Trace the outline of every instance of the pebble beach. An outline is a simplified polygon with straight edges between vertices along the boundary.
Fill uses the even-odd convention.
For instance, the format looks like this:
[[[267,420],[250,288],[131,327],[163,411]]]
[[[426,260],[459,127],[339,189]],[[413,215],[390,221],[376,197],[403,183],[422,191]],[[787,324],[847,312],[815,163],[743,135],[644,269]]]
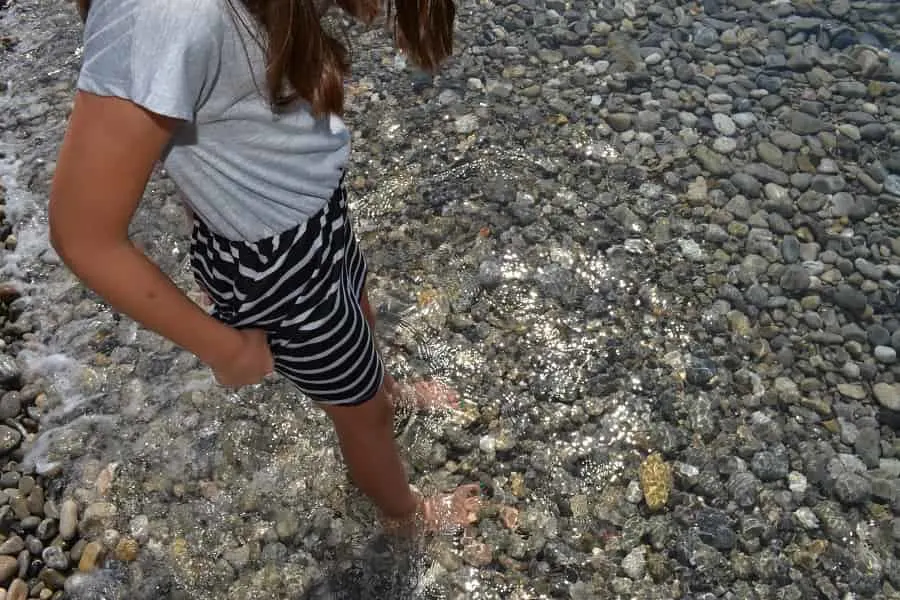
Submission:
[[[381,535],[372,508],[348,480],[326,419],[279,379],[236,392],[220,388],[198,360],[110,309],[66,271],[47,239],[47,195],[79,68],[81,27],[73,4],[59,0],[0,1],[0,600],[573,599],[900,600],[900,3],[893,0],[463,0],[458,6],[455,56],[434,77],[418,72],[396,52],[386,32],[330,17],[330,27],[349,41],[354,57],[345,118],[354,135],[347,181],[355,227],[370,266],[369,285],[386,362],[399,379],[437,378],[460,391],[457,410],[402,416],[396,431],[414,485],[427,492],[480,481],[485,503],[477,521],[463,530],[404,543]],[[132,228],[134,241],[195,298],[188,262],[189,227],[177,191],[162,169],[154,174]]]

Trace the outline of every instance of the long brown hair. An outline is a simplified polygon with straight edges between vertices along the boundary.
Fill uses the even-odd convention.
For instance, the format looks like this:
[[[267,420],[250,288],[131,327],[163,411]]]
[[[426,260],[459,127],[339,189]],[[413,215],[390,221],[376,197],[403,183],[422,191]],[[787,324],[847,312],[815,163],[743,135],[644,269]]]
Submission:
[[[343,82],[350,70],[348,50],[322,27],[316,0],[241,0],[247,11],[258,23],[265,34],[267,61],[267,93],[274,108],[286,108],[301,99],[308,101],[315,115],[342,114],[344,97]],[[335,4],[352,16],[368,24],[378,16],[384,2],[385,12],[397,46],[420,68],[433,73],[453,51],[453,30],[456,8],[453,0],[334,0]],[[86,18],[92,0],[76,0],[82,19]]]

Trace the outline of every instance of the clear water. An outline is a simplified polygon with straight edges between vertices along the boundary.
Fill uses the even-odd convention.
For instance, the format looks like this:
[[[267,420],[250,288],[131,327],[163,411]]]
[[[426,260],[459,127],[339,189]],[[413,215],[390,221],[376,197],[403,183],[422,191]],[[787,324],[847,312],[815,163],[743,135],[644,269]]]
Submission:
[[[96,531],[112,547],[119,536],[132,536],[141,546],[136,562],[111,560],[102,572],[73,578],[71,595],[76,600],[177,597],[176,588],[190,598],[355,598],[377,589],[380,598],[486,598],[593,597],[591,557],[613,546],[629,515],[622,493],[655,440],[657,401],[662,394],[679,394],[691,346],[690,306],[664,289],[654,263],[658,252],[680,252],[678,242],[660,247],[640,227],[609,237],[600,216],[611,207],[583,204],[583,180],[611,198],[632,197],[657,224],[670,219],[674,200],[654,184],[629,181],[625,158],[593,134],[591,123],[557,127],[554,146],[512,134],[503,140],[428,135],[415,128],[452,128],[452,118],[435,103],[404,96],[413,77],[378,31],[356,37],[360,57],[354,89],[392,99],[350,109],[348,121],[358,132],[351,175],[375,183],[351,185],[352,211],[371,266],[370,292],[381,313],[379,334],[391,369],[400,377],[438,376],[462,392],[461,411],[417,417],[402,435],[404,450],[414,483],[426,491],[472,480],[484,483],[487,507],[480,522],[462,535],[438,537],[403,550],[384,545],[368,503],[348,484],[327,421],[280,381],[234,392],[219,388],[194,358],[110,311],[60,266],[46,242],[45,213],[48,166],[64,129],[64,115],[49,111],[40,140],[4,132],[2,173],[9,216],[17,222],[18,250],[7,257],[2,272],[22,283],[28,316],[41,326],[21,354],[27,373],[46,387],[41,430],[26,461],[42,473],[57,473],[59,495],[87,504],[108,503],[111,516]],[[25,61],[2,73],[11,83],[0,108],[21,111],[69,93],[78,61],[78,27],[65,3],[22,1],[9,9]],[[134,239],[185,289],[194,289],[187,267],[187,224],[170,183],[156,176],[133,226]],[[465,100],[461,108],[514,133],[524,125],[480,102]],[[461,47],[486,20],[473,1],[461,5]],[[473,567],[477,544],[488,544],[498,556],[524,546],[524,558]],[[559,556],[529,551],[544,540],[565,542]],[[519,523],[513,533],[500,517],[516,514]],[[534,214],[531,226],[520,224],[525,212]],[[487,268],[493,285],[481,286]]]

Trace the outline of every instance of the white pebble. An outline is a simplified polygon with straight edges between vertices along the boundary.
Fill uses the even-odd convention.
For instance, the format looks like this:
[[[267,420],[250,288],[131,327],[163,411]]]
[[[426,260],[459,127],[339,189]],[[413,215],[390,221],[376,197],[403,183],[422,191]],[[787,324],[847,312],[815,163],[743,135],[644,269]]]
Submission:
[[[641,502],[643,496],[639,481],[635,480],[630,481],[625,494],[625,499],[629,502],[633,504],[637,504]]]
[[[800,523],[806,530],[813,530],[819,528],[819,520],[809,507],[800,507],[794,512],[794,516],[798,523]]]
[[[788,198],[787,190],[783,187],[777,184],[769,182],[765,185],[764,189],[766,197],[773,202],[782,202],[787,200]]]
[[[735,139],[730,137],[717,137],[713,143],[713,149],[722,154],[729,154],[733,152],[737,149],[737,143]]]
[[[751,113],[735,113],[732,117],[733,121],[741,128],[747,128],[751,126],[757,122],[757,119],[755,115]]]
[[[875,359],[884,364],[894,364],[897,360],[897,353],[894,348],[887,346],[876,346],[874,350]]]
[[[713,123],[717,131],[723,135],[728,136],[733,136],[736,132],[737,128],[733,120],[728,115],[721,113],[717,113],[713,115]]]
[[[485,435],[480,438],[479,443],[479,447],[482,451],[486,453],[491,454],[495,453],[496,447],[496,442],[492,435]]]
[[[626,575],[633,580],[639,580],[644,576],[646,565],[646,547],[640,546],[631,551],[622,561],[622,568]]]
[[[791,471],[788,475],[788,483],[790,491],[797,494],[804,494],[808,487],[807,478],[802,473],[795,471]]]

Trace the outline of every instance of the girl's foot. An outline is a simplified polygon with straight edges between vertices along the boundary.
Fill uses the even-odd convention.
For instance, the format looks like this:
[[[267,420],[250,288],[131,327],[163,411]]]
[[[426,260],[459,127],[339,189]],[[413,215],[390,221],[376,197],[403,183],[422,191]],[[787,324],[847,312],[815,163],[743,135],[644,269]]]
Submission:
[[[428,381],[422,380],[411,383],[399,383],[391,374],[385,374],[385,388],[390,396],[393,404],[395,413],[406,413],[427,410],[454,409],[459,406],[459,397],[457,392],[448,386],[435,380]]]
[[[437,381],[428,381],[422,380],[409,384],[398,384],[401,401],[408,407],[413,407],[417,410],[438,410],[446,408],[457,408],[459,404],[459,398],[457,392],[451,388]]]
[[[423,527],[426,533],[437,533],[446,532],[465,527],[477,521],[481,503],[479,492],[481,487],[477,484],[469,484],[459,487],[450,493],[435,495],[422,500],[422,513]]]
[[[432,411],[453,410],[459,407],[459,396],[455,390],[437,381],[426,381],[422,380],[409,384],[400,384],[391,375],[386,375],[385,388],[389,391],[394,413],[394,434],[395,438],[403,435],[418,412],[423,411]]]
[[[479,494],[480,488],[478,484],[469,484],[458,487],[451,492],[425,497],[413,487],[413,492],[417,499],[417,508],[415,514],[406,519],[382,519],[385,530],[389,533],[406,537],[417,535],[440,533],[450,533],[463,528],[477,521],[481,504]]]

